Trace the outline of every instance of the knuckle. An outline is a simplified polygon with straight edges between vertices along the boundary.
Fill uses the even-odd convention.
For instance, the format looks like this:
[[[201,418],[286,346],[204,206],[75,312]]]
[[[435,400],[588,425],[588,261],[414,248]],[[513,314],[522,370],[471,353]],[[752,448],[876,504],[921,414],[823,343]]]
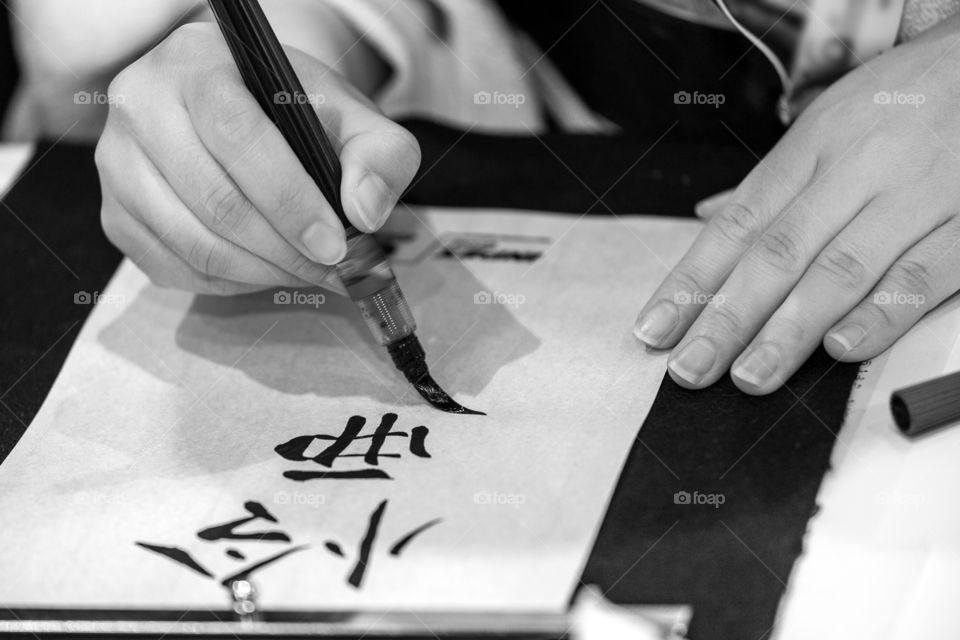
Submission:
[[[787,229],[775,228],[767,231],[758,239],[754,251],[755,257],[761,262],[768,265],[781,272],[789,274],[796,274],[804,270],[803,252],[802,243],[795,232]]]
[[[274,189],[273,202],[273,215],[278,226],[295,230],[306,224],[305,213],[309,210],[306,204],[310,187],[302,182],[290,180],[280,184]]]
[[[153,52],[163,61],[177,61],[193,59],[199,52],[200,46],[211,31],[204,25],[197,23],[187,23],[173,30]]]
[[[891,136],[883,126],[872,131],[864,137],[860,144],[862,154],[866,157],[878,157],[889,156],[898,145],[900,132]]]
[[[203,294],[214,293],[214,289],[216,285],[212,284],[216,281],[207,274],[190,268],[188,279],[189,279],[189,287],[191,291]]]
[[[691,262],[688,262],[679,264],[670,275],[677,291],[691,295],[699,293],[704,293],[708,294],[713,292],[706,287],[707,278],[705,273],[701,269]]]
[[[191,246],[187,256],[187,262],[201,273],[216,277],[228,277],[231,272],[231,261],[223,240],[218,239],[212,242],[197,241]]]
[[[223,182],[214,188],[203,197],[201,205],[205,211],[209,212],[216,224],[234,234],[240,234],[248,225],[254,214],[253,205],[249,203],[244,195],[229,182]]]
[[[260,128],[263,116],[256,104],[238,95],[232,82],[228,83],[221,83],[221,87],[212,94],[208,96],[214,106],[206,125],[210,133],[218,143],[228,148],[246,147],[253,140],[260,135]]]
[[[144,73],[142,64],[138,61],[132,63],[119,72],[110,82],[107,87],[107,124],[121,124],[136,131],[137,114],[141,111],[142,97],[138,104],[138,98],[144,94],[143,88],[145,81],[143,77]]]
[[[285,270],[289,273],[302,279],[309,281],[311,277],[316,275],[317,265],[304,255],[296,251],[292,251],[290,256],[285,265]]]
[[[135,77],[139,74],[140,66],[135,62],[120,71],[109,83],[107,87],[107,93],[111,98],[108,102],[109,111],[116,113],[123,114],[127,112],[125,106],[128,102],[126,98],[137,93],[131,90],[135,83]],[[123,97],[118,100],[118,96]]]
[[[801,318],[790,316],[783,314],[779,314],[776,318],[771,320],[771,326],[777,338],[777,343],[781,345],[787,345],[793,347],[804,344],[809,336],[811,329]]]
[[[881,327],[881,328],[898,326],[900,323],[898,315],[893,305],[878,304],[871,300],[862,305],[862,309],[869,321],[869,325],[865,328],[869,334],[871,328]]]
[[[133,83],[133,79],[137,73],[138,67],[136,62],[127,66],[117,73],[109,83],[107,88],[108,94],[123,93]]]
[[[738,309],[728,304],[712,306],[709,311],[708,322],[715,327],[720,329],[727,335],[739,338],[744,332],[745,323]]]
[[[891,281],[905,293],[913,294],[926,295],[930,294],[930,275],[929,268],[921,262],[913,259],[903,259],[894,264],[887,273]]]
[[[852,249],[840,247],[832,247],[823,251],[814,262],[814,266],[827,276],[833,283],[845,290],[859,290],[867,276],[867,268],[861,256]]]
[[[739,245],[746,244],[752,244],[762,227],[761,217],[754,208],[737,202],[727,204],[711,219],[711,223],[718,234],[728,242]]]

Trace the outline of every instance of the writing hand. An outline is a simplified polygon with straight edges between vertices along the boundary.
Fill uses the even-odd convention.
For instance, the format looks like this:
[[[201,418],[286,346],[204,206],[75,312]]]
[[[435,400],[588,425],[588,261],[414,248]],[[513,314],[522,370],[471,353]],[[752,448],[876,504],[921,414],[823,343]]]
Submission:
[[[103,192],[102,223],[108,238],[159,285],[212,294],[232,294],[279,286],[321,286],[343,292],[333,267],[346,253],[344,228],[281,134],[248,91],[215,24],[193,24],[182,27],[118,75],[110,85],[111,112],[95,153]],[[379,229],[416,172],[421,156],[414,136],[390,120],[337,73],[300,51],[287,49],[307,94],[325,124],[343,165],[342,199],[347,217],[361,232]]]

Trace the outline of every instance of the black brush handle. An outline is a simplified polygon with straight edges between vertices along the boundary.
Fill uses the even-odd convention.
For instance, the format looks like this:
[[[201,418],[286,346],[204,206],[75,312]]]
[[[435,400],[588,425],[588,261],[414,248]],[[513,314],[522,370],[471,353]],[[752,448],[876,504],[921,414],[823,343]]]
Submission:
[[[353,227],[344,214],[340,193],[342,170],[338,156],[332,145],[312,104],[257,0],[208,0],[245,83],[264,111],[279,129],[307,172],[316,183],[346,229]]]

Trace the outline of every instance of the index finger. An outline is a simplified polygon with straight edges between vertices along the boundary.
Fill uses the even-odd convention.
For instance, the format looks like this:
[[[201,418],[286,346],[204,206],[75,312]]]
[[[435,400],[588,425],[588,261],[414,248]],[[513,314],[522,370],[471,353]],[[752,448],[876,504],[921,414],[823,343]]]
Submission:
[[[342,224],[316,184],[304,168],[284,137],[246,87],[235,64],[221,55],[222,60],[207,74],[198,74],[185,84],[183,95],[187,110],[202,143],[231,177],[239,189],[279,234],[312,261],[324,264],[336,264],[346,253],[345,233]],[[217,45],[227,52],[225,43]]]
[[[638,316],[634,329],[637,338],[653,348],[668,348],[675,345],[724,283],[742,255],[754,244],[766,227],[780,215],[813,178],[817,168],[816,156],[802,148],[790,152],[791,146],[780,144],[750,172],[719,212],[711,217],[693,244],[647,302]]]

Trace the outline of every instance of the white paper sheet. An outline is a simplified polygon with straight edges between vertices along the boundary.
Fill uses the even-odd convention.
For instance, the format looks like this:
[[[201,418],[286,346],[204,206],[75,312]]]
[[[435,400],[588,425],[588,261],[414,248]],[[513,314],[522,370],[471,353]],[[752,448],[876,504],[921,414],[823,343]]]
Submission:
[[[308,545],[253,574],[262,606],[273,609],[389,608],[495,610],[561,610],[569,601],[625,458],[664,375],[666,354],[647,353],[630,333],[640,305],[697,234],[698,223],[654,218],[594,219],[536,214],[422,210],[397,217],[398,247],[394,266],[413,308],[434,376],[464,405],[488,412],[486,417],[443,414],[426,406],[400,377],[348,302],[330,294],[281,305],[289,292],[270,292],[230,299],[202,298],[156,288],[130,263],[123,264],[89,319],[37,418],[0,470],[0,604],[6,606],[160,607],[223,608],[227,596],[218,581],[261,559],[300,545]],[[352,415],[365,416],[367,436],[388,412],[399,415],[394,428],[409,435],[387,437],[377,464],[391,479],[293,481],[284,477],[285,470],[324,471],[315,461],[286,461],[274,448],[304,434],[338,436]],[[258,501],[278,522],[258,520],[237,527],[236,533],[282,530],[291,541],[201,540],[198,531],[247,517],[246,501]],[[386,501],[359,590],[348,583],[373,512]],[[180,547],[215,577],[207,577],[136,543]],[[414,537],[397,556],[388,550],[408,533],[437,518],[442,520]],[[412,429],[428,427],[424,458],[411,452]],[[368,468],[362,457],[340,458],[327,471]],[[362,456],[370,439],[352,443],[346,452]],[[543,253],[534,262],[504,257],[526,252]],[[439,236],[464,257],[443,256]],[[304,454],[312,457],[331,441],[317,441]],[[227,555],[229,548],[245,555],[244,561]]]
[[[896,390],[955,369],[960,349],[960,297],[949,301],[923,320],[889,350],[868,364],[853,398],[818,497],[819,511],[810,523],[802,555],[792,573],[774,637],[780,640],[869,638],[895,640],[918,638],[952,640],[957,637],[958,609],[953,604],[960,598],[960,585],[955,572],[960,556],[960,431],[955,426],[914,440],[903,437],[896,428],[889,407],[890,394]]]

